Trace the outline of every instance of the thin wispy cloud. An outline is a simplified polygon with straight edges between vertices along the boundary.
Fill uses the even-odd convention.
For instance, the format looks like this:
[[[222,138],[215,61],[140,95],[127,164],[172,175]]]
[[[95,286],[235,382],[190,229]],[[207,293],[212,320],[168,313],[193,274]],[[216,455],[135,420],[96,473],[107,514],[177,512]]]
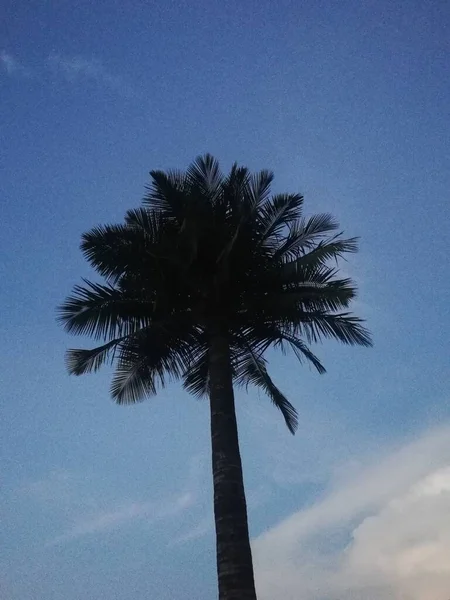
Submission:
[[[11,76],[27,77],[27,78],[32,76],[32,71],[28,68],[23,65],[19,60],[12,55],[4,51],[0,52],[0,63],[2,67],[4,72]]]
[[[121,76],[113,74],[105,67],[101,60],[93,58],[88,58],[81,56],[64,56],[57,54],[53,54],[48,57],[47,62],[47,67],[53,72],[63,77],[69,82],[73,84],[87,82],[92,82],[103,88],[117,93],[126,97],[134,96],[135,92],[129,84],[125,82]]]
[[[434,600],[448,597],[450,589],[450,526],[450,425],[425,433],[420,439],[397,450],[376,465],[367,467],[329,493],[326,498],[312,506],[296,513],[255,540],[253,544],[261,600],[275,600],[282,597],[288,600],[338,600],[342,598],[354,600]]]
[[[204,492],[202,479],[205,465],[202,456],[193,456],[187,463],[185,480],[181,482],[180,489],[174,492],[160,492],[156,498],[142,499],[110,497],[106,491],[98,486],[95,473],[73,473],[63,469],[52,471],[45,478],[27,483],[20,488],[21,493],[40,506],[42,510],[52,515],[56,528],[61,531],[43,543],[48,547],[72,541],[85,536],[103,534],[140,521],[150,525],[162,520],[174,518],[192,511],[202,502]]]
[[[211,511],[210,513],[203,517],[195,524],[189,529],[174,538],[168,546],[173,546],[180,545],[200,539],[209,534],[213,534],[214,528],[214,519]]]
[[[164,502],[144,502],[130,501],[116,509],[110,510],[103,510],[92,516],[82,518],[77,520],[67,531],[51,540],[47,545],[54,545],[73,540],[88,535],[97,534],[114,530],[126,524],[140,520],[144,520],[148,523],[153,523],[157,521],[177,516],[193,505],[194,501],[193,495],[188,492],[184,492],[177,496],[171,498],[167,498]]]
[[[79,55],[71,56],[56,54],[51,54],[39,64],[32,66],[26,65],[10,53],[3,51],[0,55],[0,64],[4,72],[11,77],[21,77],[32,78],[45,83],[52,74],[55,83],[64,81],[74,85],[94,85],[100,89],[127,98],[138,97],[137,91],[121,76],[108,69],[100,59],[87,57]]]
[[[28,497],[30,500],[55,513],[61,510],[66,514],[71,514],[77,510],[90,510],[98,507],[98,498],[93,490],[93,479],[91,475],[72,472],[66,469],[54,469],[41,479],[30,481],[22,485],[19,491],[22,495]]]

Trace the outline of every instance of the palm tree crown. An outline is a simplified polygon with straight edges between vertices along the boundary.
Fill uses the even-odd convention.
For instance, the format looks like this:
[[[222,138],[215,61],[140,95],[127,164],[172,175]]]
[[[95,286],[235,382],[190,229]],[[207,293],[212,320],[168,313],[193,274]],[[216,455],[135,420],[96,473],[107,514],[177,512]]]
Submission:
[[[186,389],[198,396],[209,393],[209,335],[212,328],[225,332],[229,340],[231,372],[234,384],[260,386],[280,410],[290,431],[294,433],[297,423],[296,410],[269,377],[264,353],[270,348],[292,349],[298,360],[310,362],[320,373],[326,370],[308,346],[324,338],[333,338],[345,344],[369,346],[372,339],[360,320],[348,311],[356,292],[353,280],[339,277],[337,268],[329,263],[357,250],[357,238],[344,239],[335,220],[328,214],[303,217],[303,196],[299,194],[271,194],[272,173],[267,171],[251,174],[248,169],[235,165],[225,177],[214,158],[208,155],[196,159],[185,172],[151,171],[151,181],[141,207],[127,212],[123,224],[100,226],[83,235],[81,247],[86,258],[103,279],[102,284],[85,280],[59,308],[59,317],[68,332],[92,337],[102,343],[93,349],[74,349],[67,353],[67,364],[70,372],[77,375],[98,370],[106,361],[116,365],[110,392],[117,403],[135,403],[154,393],[169,380],[181,378]]]

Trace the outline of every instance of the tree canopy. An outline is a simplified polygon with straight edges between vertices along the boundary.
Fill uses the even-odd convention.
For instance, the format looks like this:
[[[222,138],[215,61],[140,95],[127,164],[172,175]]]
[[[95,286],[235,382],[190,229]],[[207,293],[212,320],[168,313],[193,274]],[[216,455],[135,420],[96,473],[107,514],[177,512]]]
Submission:
[[[303,214],[304,197],[299,194],[271,194],[272,173],[266,170],[254,174],[235,163],[228,175],[223,175],[216,160],[209,154],[196,159],[186,171],[153,171],[141,207],[127,211],[124,223],[97,227],[83,235],[81,247],[85,257],[101,277],[101,282],[83,280],[59,308],[59,317],[68,332],[92,337],[101,344],[92,349],[74,349],[67,352],[67,365],[70,372],[77,375],[97,370],[107,361],[115,366],[110,393],[118,403],[135,403],[154,393],[170,379],[181,379],[185,388],[199,397],[209,392],[208,370],[209,335],[212,327],[223,329],[229,339],[232,376],[235,384],[261,387],[282,413],[290,432],[294,432],[297,425],[296,410],[268,375],[265,353],[271,347],[284,351],[291,350],[300,362],[310,363],[320,374],[326,370],[309,346],[326,338],[332,338],[345,344],[370,346],[371,338],[361,319],[349,312],[357,291],[353,280],[339,275],[338,262],[345,254],[357,252],[357,238],[344,238],[336,220],[330,214],[317,214],[307,218]]]

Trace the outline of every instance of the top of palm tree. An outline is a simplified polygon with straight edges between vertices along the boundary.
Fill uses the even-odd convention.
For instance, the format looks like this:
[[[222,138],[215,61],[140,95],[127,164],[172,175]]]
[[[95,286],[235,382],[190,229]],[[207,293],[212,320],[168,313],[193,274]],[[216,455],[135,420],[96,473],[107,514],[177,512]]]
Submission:
[[[340,257],[357,251],[357,238],[344,239],[335,219],[327,213],[303,217],[303,196],[299,194],[271,194],[272,172],[264,171],[253,174],[246,168],[234,164],[228,175],[223,175],[216,160],[210,154],[196,159],[185,171],[154,171],[141,207],[127,211],[123,224],[98,226],[82,236],[81,248],[86,258],[102,278],[102,284],[84,280],[59,308],[59,319],[69,333],[89,336],[103,343],[92,350],[78,349],[68,351],[67,365],[70,372],[77,375],[97,370],[106,361],[116,364],[110,393],[118,403],[133,403],[153,393],[170,378],[182,378],[185,389],[199,396],[208,392],[208,353],[210,336],[219,333],[228,336],[234,382],[261,386],[281,411],[290,430],[294,432],[298,422],[295,409],[273,383],[267,372],[264,354],[268,348],[291,349],[299,360],[310,362],[321,374],[326,370],[308,346],[325,338],[333,338],[345,344],[371,346],[371,339],[361,320],[348,311],[357,289],[351,279],[340,277],[337,266]]]

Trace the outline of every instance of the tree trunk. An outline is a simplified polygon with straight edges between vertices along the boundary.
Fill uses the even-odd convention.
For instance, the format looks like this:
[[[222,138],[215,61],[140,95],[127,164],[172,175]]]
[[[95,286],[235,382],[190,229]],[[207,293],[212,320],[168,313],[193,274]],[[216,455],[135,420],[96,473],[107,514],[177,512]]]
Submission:
[[[226,335],[216,332],[211,338],[209,372],[213,479],[218,581],[219,587],[219,600],[256,600],[251,550],[250,546],[242,467],[239,447],[230,361],[229,343]]]

